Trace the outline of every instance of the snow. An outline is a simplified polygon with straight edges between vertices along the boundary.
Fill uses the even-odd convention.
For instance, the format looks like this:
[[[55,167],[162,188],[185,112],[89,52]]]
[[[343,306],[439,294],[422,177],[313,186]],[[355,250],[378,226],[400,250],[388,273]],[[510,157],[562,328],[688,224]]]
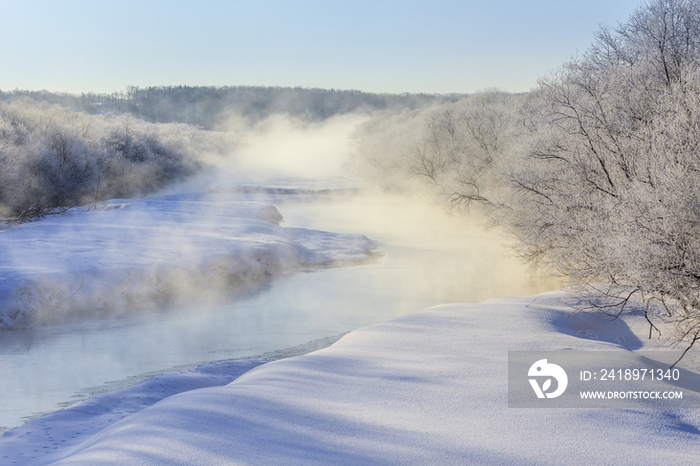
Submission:
[[[304,465],[425,465],[696,464],[700,449],[700,414],[692,409],[520,409],[508,407],[508,351],[619,350],[631,368],[643,357],[638,352],[657,349],[642,314],[632,312],[613,322],[598,314],[572,314],[563,291],[527,297],[494,299],[478,304],[446,304],[334,337],[252,359],[225,360],[148,378],[134,385],[93,396],[60,411],[41,416],[0,436],[0,464],[41,465],[187,465],[191,464]],[[364,260],[378,244],[361,235],[339,234],[281,226],[282,216],[269,202],[287,196],[312,198],[323,194],[335,182],[316,182],[301,186],[296,180],[261,186],[252,183],[205,194],[177,194],[144,200],[113,200],[94,209],[73,209],[64,215],[0,230],[0,327],[11,328],[45,324],[167,304],[175,300],[210,299],[257,282],[268,275],[308,265]],[[350,193],[356,188],[350,184],[340,187]]]
[[[621,350],[631,341],[635,350],[655,350],[655,342],[647,340],[643,315],[631,313],[611,325],[600,314],[573,314],[566,304],[563,291],[529,297],[493,299],[479,304],[447,304],[351,332],[329,347],[312,353],[257,365],[262,361],[227,361],[141,383],[117,394],[105,394],[28,423],[0,437],[0,459],[6,464],[110,465],[258,464],[262,465],[395,464],[438,465],[487,464],[491,465],[698,464],[700,418],[696,410],[570,409],[508,409],[507,381],[508,351]],[[135,400],[141,395],[145,401],[118,420],[104,421],[122,400]],[[155,392],[170,380],[181,381],[185,391],[167,397]],[[251,368],[227,385],[214,386],[248,368],[247,363]],[[633,351],[623,351],[632,366],[639,356]],[[100,428],[86,429],[93,418]]]
[[[280,226],[281,216],[275,207],[259,202],[241,201],[242,195],[235,193],[209,193],[205,194],[181,194],[138,200],[112,200],[93,209],[77,208],[61,215],[0,230],[0,328],[48,324],[99,312],[104,313],[158,306],[177,300],[200,299],[249,285],[265,276],[301,265],[363,260],[377,244],[362,235],[347,235]]]

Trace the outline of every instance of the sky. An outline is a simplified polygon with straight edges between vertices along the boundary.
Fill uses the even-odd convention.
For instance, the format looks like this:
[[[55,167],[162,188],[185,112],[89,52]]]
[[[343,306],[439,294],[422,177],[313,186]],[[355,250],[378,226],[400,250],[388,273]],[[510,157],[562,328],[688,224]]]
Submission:
[[[586,50],[600,24],[614,26],[626,20],[641,0],[421,0],[323,0],[96,0],[0,0],[0,90],[26,89],[76,93],[86,92],[109,93],[125,90],[127,86],[230,86],[245,85],[347,89],[392,93],[470,93],[491,87],[516,93],[531,90],[539,77],[561,65],[567,58]]]

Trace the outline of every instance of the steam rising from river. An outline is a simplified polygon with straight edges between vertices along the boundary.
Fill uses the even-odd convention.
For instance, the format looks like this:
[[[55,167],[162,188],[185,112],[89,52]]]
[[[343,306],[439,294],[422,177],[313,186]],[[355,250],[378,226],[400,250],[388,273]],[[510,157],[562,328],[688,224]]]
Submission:
[[[353,150],[352,138],[355,128],[370,118],[364,114],[339,115],[321,122],[309,122],[295,117],[276,115],[252,126],[233,116],[224,127],[236,144],[228,159],[215,161],[216,170],[206,178],[206,188],[216,191],[227,190],[242,182],[260,182],[276,178],[277,186],[303,186],[298,178],[323,179],[311,187],[356,186],[359,193],[353,196],[316,196],[317,202],[298,205],[292,196],[275,198],[285,226],[311,228],[337,232],[364,234],[383,243],[381,254],[394,254],[399,247],[403,258],[407,254],[413,257],[399,281],[405,289],[407,300],[416,300],[415,293],[432,296],[434,302],[481,301],[496,296],[533,294],[562,287],[561,281],[546,277],[522,264],[506,245],[508,241],[498,229],[484,230],[485,221],[477,212],[451,211],[417,182],[412,193],[388,193],[353,179],[347,168]],[[439,256],[442,262],[438,264],[427,263]],[[396,287],[397,283],[380,283],[376,285]],[[431,251],[431,260],[424,255],[425,251]],[[337,180],[341,175],[352,180]]]
[[[337,116],[319,123],[304,122],[298,119],[276,115],[260,123],[242,137],[240,149],[236,153],[237,162],[247,174],[266,178],[282,176],[312,177],[321,177],[340,176],[344,174],[342,166],[349,156],[349,136],[357,124],[365,120],[365,116],[349,114]]]
[[[322,178],[343,176],[347,172],[343,168],[350,156],[350,137],[356,126],[368,119],[367,115],[355,114],[339,115],[320,122],[307,121],[297,117],[276,114],[260,122],[252,124],[240,116],[231,116],[220,128],[221,137],[229,147],[224,156],[203,152],[202,159],[211,168],[181,184],[171,187],[164,192],[169,193],[181,191],[218,191],[230,189],[237,184],[254,182],[263,183],[268,179],[289,177],[302,178]]]
[[[448,211],[435,198],[387,194],[340,176],[351,154],[350,138],[356,126],[368,117],[363,115],[341,115],[317,123],[278,114],[253,125],[232,117],[226,126],[226,138],[234,142],[227,157],[208,155],[211,169],[201,177],[171,189],[176,196],[145,201],[137,200],[112,201],[96,209],[110,212],[82,212],[13,229],[2,244],[8,271],[26,271],[26,275],[0,284],[1,326],[12,327],[59,323],[70,316],[88,320],[101,314],[123,316],[153,307],[167,307],[214,297],[213,301],[239,296],[269,280],[269,276],[294,267],[300,262],[324,262],[344,257],[356,261],[371,242],[329,235],[320,243],[321,234],[280,229],[274,224],[283,219],[283,226],[367,236],[385,243],[377,254],[387,256],[399,252],[400,258],[413,257],[418,265],[402,264],[406,272],[384,284],[379,276],[373,285],[403,290],[395,299],[421,300],[414,293],[433,297],[426,302],[476,301],[507,294],[531,294],[549,287],[508,256],[497,231],[486,232],[479,228],[481,218]],[[259,201],[262,205],[239,204],[243,201]],[[180,194],[210,192],[222,195]],[[49,253],[37,254],[41,246]],[[46,271],[37,275],[37,265]]]
[[[257,355],[340,333],[442,303],[482,301],[495,296],[532,294],[562,287],[560,282],[533,274],[510,254],[497,230],[483,231],[479,217],[451,212],[430,199],[383,193],[349,180],[342,181],[343,185],[363,188],[356,195],[345,189],[334,194],[312,193],[316,188],[337,186],[339,174],[350,153],[349,136],[362,116],[341,116],[318,124],[278,116],[253,127],[231,125],[228,137],[235,142],[227,158],[212,156],[209,161],[216,169],[171,192],[234,191],[242,183],[255,183],[276,176],[275,186],[301,186],[303,194],[238,193],[245,199],[273,203],[284,218],[282,226],[361,234],[380,242],[379,254],[357,267],[334,267],[314,273],[294,273],[250,283],[247,293],[239,290],[222,294],[230,300],[206,305],[199,299],[221,290],[186,289],[192,296],[187,305],[174,304],[168,312],[143,314],[133,307],[118,311],[122,323],[95,320],[95,314],[80,315],[85,320],[54,327],[36,328],[28,332],[0,332],[0,370],[15,377],[0,387],[0,399],[10,404],[0,407],[0,428],[17,424],[24,415],[52,409],[86,387],[101,386],[105,382],[178,365]],[[194,250],[185,238],[166,232],[183,255]],[[146,237],[140,239],[151,256],[165,245],[161,241]],[[153,219],[124,215],[121,229]],[[213,208],[207,214],[211,220],[228,215],[225,208]],[[316,177],[311,182],[289,177]],[[81,290],[80,282],[68,294]],[[120,212],[128,213],[128,200]],[[220,237],[232,234],[229,228]],[[105,243],[105,251],[115,247]]]

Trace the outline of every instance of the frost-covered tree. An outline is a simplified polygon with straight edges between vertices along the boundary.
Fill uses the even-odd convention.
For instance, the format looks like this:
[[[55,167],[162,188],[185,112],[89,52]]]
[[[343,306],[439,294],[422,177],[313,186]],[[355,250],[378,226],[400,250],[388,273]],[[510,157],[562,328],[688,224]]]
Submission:
[[[473,95],[454,103],[445,104],[421,111],[408,111],[392,116],[380,115],[363,124],[354,134],[355,148],[352,164],[356,171],[388,189],[404,189],[417,185],[428,188],[448,200],[452,206],[467,207],[474,204],[491,204],[497,202],[503,164],[508,166],[507,159],[511,148],[525,128],[522,121],[522,108],[527,96],[491,91]]]
[[[667,336],[690,347],[700,338],[700,71],[700,5],[694,0],[651,0],[638,9],[627,22],[614,29],[602,28],[590,50],[541,81],[536,93],[541,105],[533,117],[535,136],[523,163],[511,173],[517,192],[511,203],[510,227],[520,241],[520,252],[528,259],[545,265],[567,276],[593,297],[591,304],[614,316],[623,311],[631,296],[638,295],[648,304],[646,313],[653,330],[657,318],[672,323],[676,333]]]
[[[0,104],[0,220],[7,222],[22,222],[78,205],[98,202],[109,198],[143,196],[195,172],[201,165],[197,152],[210,150],[216,144],[215,135],[184,124],[157,124],[147,123],[128,116],[91,115],[25,99]]]

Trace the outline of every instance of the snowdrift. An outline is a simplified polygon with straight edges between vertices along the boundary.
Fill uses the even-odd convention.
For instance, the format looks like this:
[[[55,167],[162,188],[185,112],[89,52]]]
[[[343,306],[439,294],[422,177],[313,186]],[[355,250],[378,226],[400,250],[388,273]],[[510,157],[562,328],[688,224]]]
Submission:
[[[376,244],[364,236],[338,234],[279,226],[282,217],[275,207],[260,202],[242,202],[235,193],[207,194],[182,194],[139,200],[112,200],[94,209],[76,208],[65,214],[0,230],[0,329],[51,323],[101,312],[117,312],[161,305],[175,300],[206,299],[256,282],[271,274],[303,264],[320,264],[338,261],[364,260]]]
[[[114,412],[113,398],[87,400],[64,411],[39,418],[0,437],[0,457],[4,464],[110,465],[203,464],[289,465],[486,464],[491,465],[696,464],[700,449],[700,417],[695,410],[574,409],[508,409],[507,392],[507,351],[602,350],[621,349],[621,343],[639,349],[655,349],[655,343],[647,341],[643,315],[630,314],[610,325],[599,314],[571,314],[561,291],[532,297],[495,299],[479,304],[447,304],[352,332],[329,348],[302,356],[266,363],[243,374],[228,385],[184,391],[110,423],[103,430],[91,429],[84,412]],[[631,366],[638,357],[634,351],[626,351]],[[136,385],[129,390],[154,391],[150,387]],[[222,363],[222,374],[232,366]],[[121,399],[134,399],[127,392]]]

